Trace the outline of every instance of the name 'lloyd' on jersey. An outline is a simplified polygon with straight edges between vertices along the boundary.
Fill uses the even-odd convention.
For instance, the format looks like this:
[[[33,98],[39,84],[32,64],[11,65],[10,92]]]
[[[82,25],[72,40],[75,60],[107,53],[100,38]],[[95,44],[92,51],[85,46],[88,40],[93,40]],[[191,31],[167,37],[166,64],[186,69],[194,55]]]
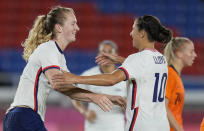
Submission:
[[[166,62],[165,58],[163,57],[165,56],[153,56],[153,57],[155,64],[165,64]]]

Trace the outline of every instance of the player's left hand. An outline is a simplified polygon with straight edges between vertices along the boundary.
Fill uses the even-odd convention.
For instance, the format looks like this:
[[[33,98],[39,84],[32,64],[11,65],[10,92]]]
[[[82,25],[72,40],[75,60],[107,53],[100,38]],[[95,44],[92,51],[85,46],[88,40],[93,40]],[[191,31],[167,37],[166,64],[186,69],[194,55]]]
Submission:
[[[119,105],[124,111],[126,108],[126,99],[120,96],[108,95],[109,101],[110,99],[112,103],[113,102],[115,105]]]

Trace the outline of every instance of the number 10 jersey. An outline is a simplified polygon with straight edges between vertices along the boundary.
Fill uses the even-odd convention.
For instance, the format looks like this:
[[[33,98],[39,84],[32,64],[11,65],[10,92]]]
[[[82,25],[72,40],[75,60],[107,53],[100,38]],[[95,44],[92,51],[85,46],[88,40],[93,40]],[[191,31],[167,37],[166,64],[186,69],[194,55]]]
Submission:
[[[126,79],[128,80],[128,88],[127,105],[126,114],[127,120],[126,127],[126,131],[170,131],[165,105],[165,89],[167,80],[167,76],[168,72],[167,63],[165,57],[155,49],[144,49],[144,50],[129,56],[127,58],[119,69],[123,70],[126,75]]]

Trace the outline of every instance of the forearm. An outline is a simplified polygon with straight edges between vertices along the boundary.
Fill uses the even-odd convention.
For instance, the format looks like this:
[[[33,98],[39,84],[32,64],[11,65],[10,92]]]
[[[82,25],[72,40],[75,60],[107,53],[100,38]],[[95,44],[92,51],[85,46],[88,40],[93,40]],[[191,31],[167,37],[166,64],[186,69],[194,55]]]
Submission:
[[[67,96],[68,96],[73,99],[76,100],[88,102],[92,102],[93,98],[96,94],[86,90],[82,89],[76,87],[76,88],[69,89],[68,91],[61,91],[61,93],[62,93]]]
[[[86,76],[77,76],[76,80],[75,78],[76,82],[76,83],[81,84],[88,84],[92,85],[105,86],[111,86],[119,82],[119,81],[116,77],[112,77],[112,75],[110,74],[102,74],[104,75],[100,75]]]
[[[180,126],[178,122],[177,121],[168,107],[167,108],[167,116],[170,124],[172,128],[176,130],[176,131],[179,130]]]

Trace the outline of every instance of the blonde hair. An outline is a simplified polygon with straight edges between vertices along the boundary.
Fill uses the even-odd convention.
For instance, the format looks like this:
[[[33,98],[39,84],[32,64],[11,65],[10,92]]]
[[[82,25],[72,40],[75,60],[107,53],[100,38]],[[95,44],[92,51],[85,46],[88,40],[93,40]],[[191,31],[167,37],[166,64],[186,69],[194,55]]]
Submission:
[[[192,41],[187,38],[183,37],[176,37],[172,39],[166,46],[164,50],[164,55],[166,58],[169,66],[170,65],[171,65],[176,56],[175,55],[176,51],[180,50],[185,43],[189,43]]]
[[[50,12],[46,15],[41,15],[37,17],[32,28],[29,32],[28,38],[22,43],[22,45],[24,48],[23,57],[27,62],[30,56],[37,47],[41,44],[50,40],[51,39],[55,38],[55,34],[54,29],[55,24],[59,24],[63,26],[64,22],[66,19],[65,13],[69,13],[70,12],[74,14],[74,13],[73,9],[69,8],[61,7],[62,6],[58,6],[56,7],[51,9]]]

